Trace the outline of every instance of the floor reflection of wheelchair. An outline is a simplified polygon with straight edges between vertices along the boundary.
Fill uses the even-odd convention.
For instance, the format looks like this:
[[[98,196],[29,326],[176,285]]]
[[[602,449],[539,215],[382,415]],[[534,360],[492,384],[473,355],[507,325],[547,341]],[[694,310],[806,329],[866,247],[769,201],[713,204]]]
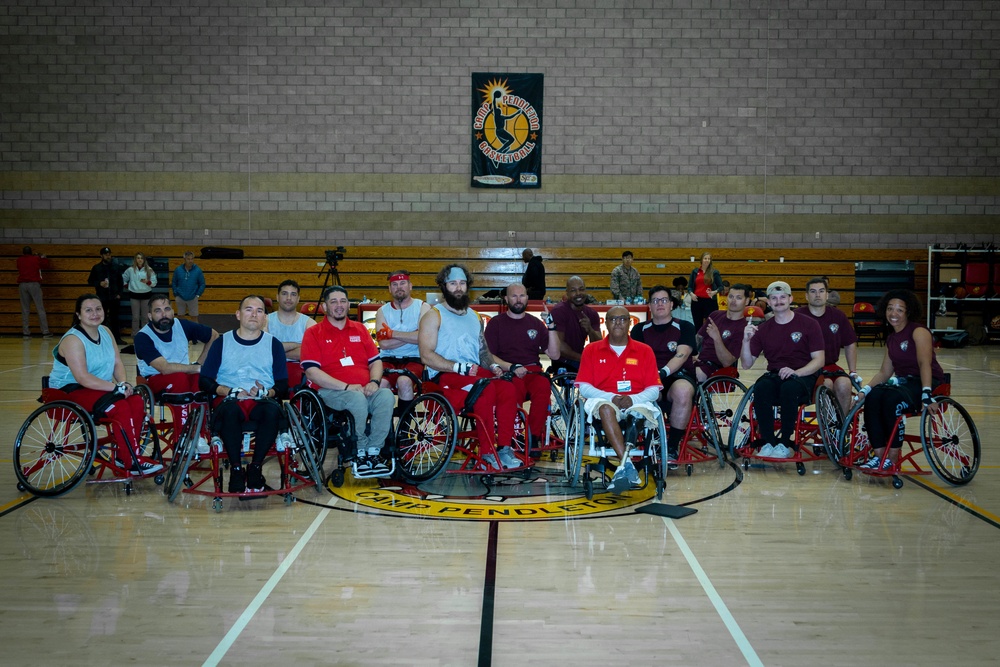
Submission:
[[[131,494],[134,480],[153,478],[156,485],[165,482],[162,468],[152,473],[139,475],[129,470],[118,459],[110,420],[105,418],[96,419],[65,392],[47,387],[48,378],[44,376],[42,394],[43,405],[32,412],[22,425],[15,439],[13,457],[18,490],[27,491],[38,496],[56,496],[69,492],[90,476],[90,483],[122,483],[127,496]],[[135,449],[136,453],[162,463],[157,433],[149,412],[148,403],[140,434],[140,442]]]
[[[764,440],[770,441],[774,437],[772,433],[765,438],[760,434],[754,399],[755,386],[751,386],[746,392],[736,412],[735,427],[730,430],[729,445],[730,456],[734,459],[741,458],[745,469],[749,468],[753,461],[778,464],[785,463],[794,463],[798,474],[805,475],[805,463],[827,459],[827,455],[816,448],[825,446],[817,409],[810,410],[810,405],[803,403],[798,406],[795,418],[796,422],[793,434],[793,453],[791,457],[783,458],[760,455],[754,445]],[[775,405],[774,429],[780,431],[782,417],[779,406]],[[814,387],[814,395],[818,397],[824,376],[820,375]],[[824,391],[821,398],[824,402],[823,409],[829,409],[828,392]],[[832,403],[836,403],[835,396]]]
[[[294,493],[314,486],[317,493],[321,490],[322,472],[317,460],[314,445],[306,431],[305,423],[297,408],[289,402],[283,406],[283,417],[287,422],[287,429],[291,436],[291,447],[283,447],[278,440],[269,450],[266,459],[277,461],[279,476],[278,488],[267,488],[261,492],[228,493],[224,491],[222,472],[228,461],[228,454],[213,447],[206,453],[197,453],[197,443],[210,419],[208,411],[201,406],[194,408],[185,424],[167,472],[166,489],[169,501],[174,502],[181,492],[213,497],[213,510],[222,511],[224,497],[234,497],[245,499],[281,495],[287,504],[294,501]],[[250,459],[256,445],[253,435],[256,425],[252,420],[243,423],[244,443],[243,459]]]
[[[953,486],[964,485],[972,481],[980,465],[981,443],[977,427],[966,409],[951,397],[950,374],[946,374],[945,382],[933,389],[934,407],[924,406],[896,418],[887,441],[903,440],[899,460],[887,469],[882,469],[886,454],[879,460],[878,469],[871,470],[860,468],[874,453],[870,445],[864,420],[864,401],[857,402],[845,418],[831,457],[841,468],[846,479],[850,480],[854,470],[873,477],[890,477],[896,490],[904,486],[901,477],[935,474],[944,482]],[[919,419],[919,433],[906,433],[907,427],[911,419]],[[920,453],[923,453],[929,469],[922,464]]]
[[[600,424],[600,418],[595,415],[593,420],[588,419],[584,406],[586,400],[579,396],[572,411],[573,418],[567,435],[564,466],[567,482],[572,488],[581,482],[588,501],[593,498],[595,491],[595,480],[591,473],[601,473],[597,480],[606,491],[616,467],[608,458],[618,456],[607,442]],[[666,427],[662,414],[658,411],[655,423],[631,412],[621,423],[625,441],[634,443],[634,447],[625,454],[633,461],[642,478],[640,489],[648,486],[651,476],[655,484],[656,499],[662,499],[667,471],[666,449],[667,445]],[[584,462],[584,457],[597,458],[597,463]]]
[[[440,387],[432,381],[424,381],[423,386],[424,393],[414,399],[402,413],[397,424],[394,442],[395,454],[398,458],[400,475],[408,482],[416,484],[429,482],[444,472],[477,476],[487,486],[492,484],[494,476],[523,474],[535,464],[529,453],[530,433],[525,412],[518,407],[514,427],[514,440],[510,446],[519,465],[503,468],[496,444],[479,442],[476,425],[483,419],[471,409],[482,383],[507,381],[501,378],[487,378],[476,381],[461,410],[456,410],[440,391]]]
[[[678,448],[678,457],[676,463],[684,466],[687,475],[691,475],[695,464],[717,461],[719,467],[724,467],[728,450],[729,434],[740,404],[747,391],[746,386],[738,379],[735,367],[722,368],[697,387],[692,413],[685,434]]]

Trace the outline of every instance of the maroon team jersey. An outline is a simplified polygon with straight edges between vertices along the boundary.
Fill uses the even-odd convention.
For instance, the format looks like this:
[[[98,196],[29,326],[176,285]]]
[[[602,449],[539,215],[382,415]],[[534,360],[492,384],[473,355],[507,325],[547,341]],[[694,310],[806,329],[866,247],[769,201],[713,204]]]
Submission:
[[[768,362],[767,371],[776,371],[784,367],[798,369],[808,364],[811,360],[811,353],[824,350],[825,344],[822,332],[815,319],[806,317],[796,312],[788,324],[780,324],[774,319],[765,320],[758,328],[749,345],[751,356],[756,357],[763,353]]]
[[[539,364],[539,355],[547,349],[549,331],[539,318],[526,314],[523,318],[515,319],[504,313],[490,319],[485,329],[485,338],[490,352],[505,361],[526,366]]]
[[[575,352],[581,353],[588,340],[588,336],[580,326],[580,312],[585,313],[589,320],[594,330],[600,330],[600,320],[597,311],[586,305],[579,311],[574,310],[568,301],[564,301],[553,307],[550,312],[558,332],[562,333],[564,342]]]
[[[909,322],[901,332],[893,332],[889,334],[886,345],[889,358],[893,365],[894,376],[903,377],[919,377],[920,373],[917,358],[916,344],[913,338],[913,333],[917,328],[926,328],[915,322]],[[933,352],[932,348],[932,378],[935,385],[944,381],[944,373]]]
[[[836,308],[827,306],[822,317],[817,317],[811,313],[808,307],[801,308],[795,313],[806,316],[818,322],[822,331],[825,343],[825,365],[836,364],[839,360],[841,349],[857,342],[857,337],[847,317],[843,312]]]
[[[630,334],[632,339],[649,345],[654,351],[658,368],[665,366],[675,356],[678,345],[687,345],[691,348],[692,353],[679,370],[688,373],[691,377],[695,377],[695,367],[693,359],[693,353],[696,346],[694,326],[688,322],[672,318],[670,322],[663,324],[655,324],[651,321],[642,323],[633,327]]]
[[[744,330],[747,323],[746,317],[734,320],[728,318],[725,311],[713,311],[706,319],[698,333],[702,338],[702,347],[698,355],[699,361],[706,361],[718,367],[723,367],[716,350],[716,343],[707,333],[707,322],[710,318],[719,329],[725,348],[738,360],[740,355]]]

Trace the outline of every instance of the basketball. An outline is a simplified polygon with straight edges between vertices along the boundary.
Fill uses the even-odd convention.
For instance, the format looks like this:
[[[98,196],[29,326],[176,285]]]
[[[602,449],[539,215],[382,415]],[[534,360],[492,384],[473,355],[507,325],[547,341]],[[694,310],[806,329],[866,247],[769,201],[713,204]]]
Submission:
[[[967,290],[961,286],[957,286],[954,291],[954,297],[958,299],[964,299],[967,295]]]

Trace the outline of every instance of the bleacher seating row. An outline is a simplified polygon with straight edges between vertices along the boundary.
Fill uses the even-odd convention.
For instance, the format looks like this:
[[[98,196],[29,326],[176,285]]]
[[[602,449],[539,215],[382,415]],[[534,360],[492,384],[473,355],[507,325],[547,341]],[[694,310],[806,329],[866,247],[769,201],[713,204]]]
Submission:
[[[243,259],[200,259],[201,248],[171,245],[149,246],[111,244],[123,272],[135,252],[143,251],[152,261],[165,259],[167,276],[181,263],[183,251],[193,250],[209,285],[200,303],[203,315],[228,315],[235,312],[238,300],[250,292],[274,297],[278,283],[289,277],[302,285],[302,301],[316,300],[328,274],[325,246],[243,246]],[[416,246],[350,246],[336,268],[341,282],[349,290],[352,301],[366,297],[377,302],[388,298],[386,275],[397,269],[409,269],[417,297],[436,290],[435,275],[444,264],[454,261],[465,263],[475,275],[473,298],[520,279],[524,266],[520,259],[522,248],[463,248]],[[841,309],[850,316],[855,297],[855,262],[910,260],[915,268],[917,294],[925,290],[926,252],[912,249],[794,249],[712,248],[714,262],[725,280],[750,284],[761,289],[775,279],[787,280],[794,290],[803,290],[808,278],[825,274],[841,296]],[[53,265],[44,277],[44,298],[52,331],[62,332],[70,325],[75,297],[89,289],[86,282],[91,267],[99,261],[98,246],[71,244],[36,245],[32,248],[47,255]],[[621,248],[534,248],[545,260],[549,299],[560,300],[567,278],[580,275],[596,300],[610,299],[609,278],[611,270],[620,263]],[[669,285],[676,276],[689,276],[704,248],[632,248],[645,288],[658,283]],[[0,334],[8,335],[21,333],[15,262],[23,246],[0,243]],[[32,309],[32,326],[38,330]]]

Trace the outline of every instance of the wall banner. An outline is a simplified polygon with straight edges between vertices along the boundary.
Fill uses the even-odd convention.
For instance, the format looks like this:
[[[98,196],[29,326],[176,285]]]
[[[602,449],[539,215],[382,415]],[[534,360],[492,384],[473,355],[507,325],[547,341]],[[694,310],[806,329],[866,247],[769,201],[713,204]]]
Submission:
[[[472,73],[472,186],[484,188],[539,188],[541,184],[543,74]]]

